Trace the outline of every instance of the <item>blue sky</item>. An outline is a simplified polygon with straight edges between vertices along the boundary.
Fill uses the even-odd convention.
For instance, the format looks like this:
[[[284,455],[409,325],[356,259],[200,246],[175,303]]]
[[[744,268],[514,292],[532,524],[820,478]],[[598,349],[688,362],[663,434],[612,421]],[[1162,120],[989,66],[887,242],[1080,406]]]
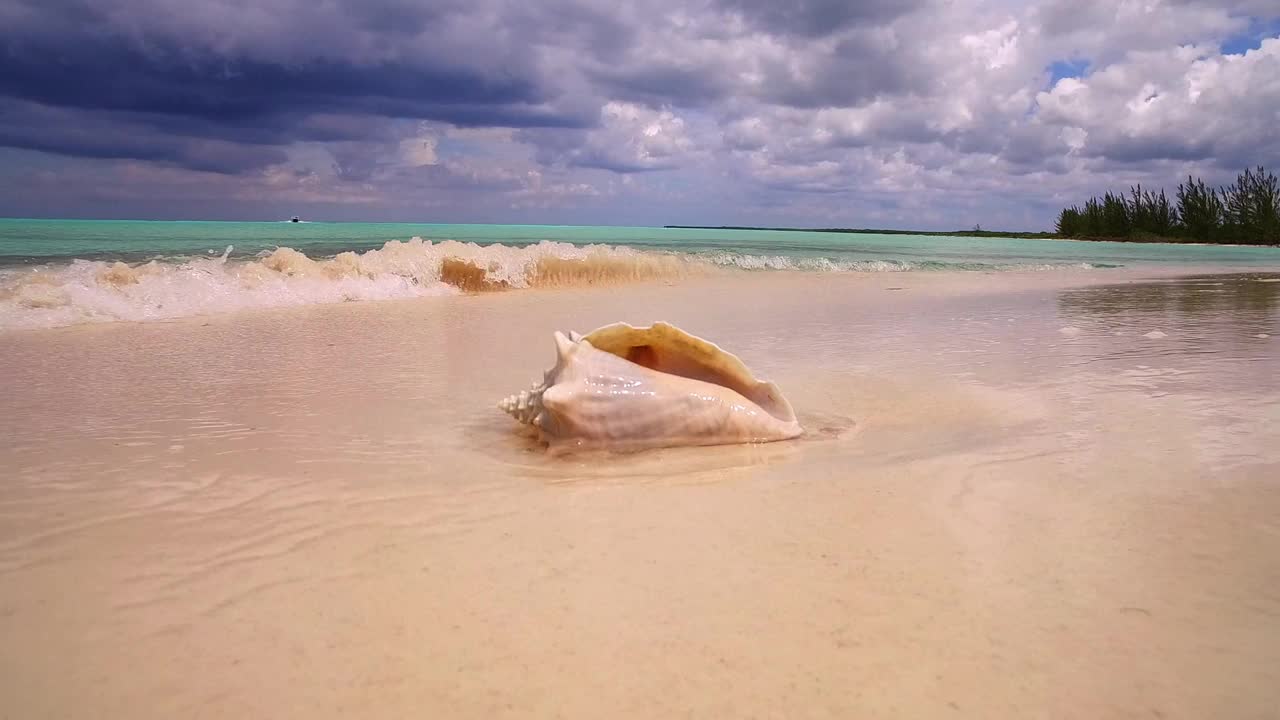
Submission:
[[[1171,188],[1190,172],[1221,183],[1249,164],[1280,165],[1280,4],[1268,1],[1130,0],[950,0],[615,2],[611,0],[366,0],[260,0],[10,0],[0,4],[0,214],[11,216],[272,219],[293,215],[336,220],[630,224],[705,223],[953,229],[968,226],[1047,229],[1058,208],[1095,193],[1136,183]]]

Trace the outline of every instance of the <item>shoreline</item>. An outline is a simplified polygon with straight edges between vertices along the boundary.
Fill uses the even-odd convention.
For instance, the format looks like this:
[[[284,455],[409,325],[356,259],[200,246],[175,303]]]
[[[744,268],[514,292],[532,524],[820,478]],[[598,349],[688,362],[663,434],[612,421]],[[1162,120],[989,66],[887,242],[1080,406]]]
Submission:
[[[33,332],[72,331],[78,328],[205,322],[221,318],[249,317],[275,313],[302,313],[336,307],[384,307],[391,311],[404,304],[423,303],[427,306],[451,298],[460,300],[512,294],[551,298],[556,293],[680,287],[706,287],[717,293],[734,286],[791,288],[811,284],[832,287],[844,286],[868,288],[899,286],[914,286],[918,288],[946,288],[957,293],[990,292],[995,279],[1001,288],[1042,291],[1105,284],[1205,277],[1280,276],[1280,264],[1269,268],[1244,269],[1223,265],[1185,266],[1077,267],[1069,266],[1031,270],[922,270],[887,272],[863,271],[821,272],[798,270],[763,270],[714,269],[702,274],[642,279],[612,279],[602,282],[520,288],[494,286],[481,289],[455,287],[448,293],[408,297],[395,297],[341,301],[324,301],[239,308],[176,316],[133,319],[86,320],[50,326],[0,327],[0,337]]]
[[[1200,241],[1183,241],[1176,238],[1160,237],[1149,239],[1141,239],[1130,237],[1082,237],[1064,236],[1053,232],[1019,231],[1010,232],[978,230],[936,231],[850,228],[811,228],[747,226],[663,225],[662,228],[675,229],[763,231],[770,232],[791,232],[884,235],[889,236],[900,235],[934,237],[968,237],[998,239],[1059,240],[1086,242],[1108,242],[1147,245],[1176,245],[1254,248],[1259,247],[1280,248],[1280,244],[1270,243],[1215,243]]]

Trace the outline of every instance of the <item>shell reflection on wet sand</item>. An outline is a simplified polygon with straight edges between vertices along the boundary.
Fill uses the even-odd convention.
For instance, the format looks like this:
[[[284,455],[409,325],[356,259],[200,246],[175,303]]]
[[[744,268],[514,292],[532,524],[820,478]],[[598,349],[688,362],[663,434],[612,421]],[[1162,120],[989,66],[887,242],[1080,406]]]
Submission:
[[[0,715],[16,717],[596,717],[1028,717],[1268,717],[1280,682],[1280,560],[1272,549],[1280,529],[1280,383],[1276,284],[1243,277],[1150,282],[1118,272],[1101,276],[960,276],[830,277],[770,275],[593,290],[558,290],[250,313],[179,322],[8,333],[0,344],[0,467]],[[491,404],[528,379],[529,348],[546,347],[546,327],[592,327],[658,317],[725,344],[784,389],[807,433],[791,442],[550,456]]]

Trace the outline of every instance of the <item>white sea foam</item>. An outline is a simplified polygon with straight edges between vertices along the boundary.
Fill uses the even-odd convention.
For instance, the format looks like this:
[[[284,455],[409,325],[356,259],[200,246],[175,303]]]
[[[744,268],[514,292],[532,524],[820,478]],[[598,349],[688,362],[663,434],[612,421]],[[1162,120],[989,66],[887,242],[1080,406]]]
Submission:
[[[78,260],[66,264],[0,271],[0,328],[51,327],[89,322],[138,321],[206,315],[247,309],[430,296],[472,291],[643,280],[696,271],[696,264],[682,256],[647,253],[626,248],[545,242],[523,248],[444,241],[435,243],[416,238],[406,242],[394,241],[364,253],[346,252],[328,259],[313,259],[288,246],[249,260],[229,260],[227,256],[139,264]]]
[[[758,271],[768,270],[826,272],[899,272],[917,269],[912,263],[874,260],[835,260],[823,257],[795,257],[780,255],[756,255],[725,251],[718,251],[699,255],[702,260],[717,266],[743,270]]]
[[[256,308],[410,297],[455,292],[439,282],[419,282],[415,278],[391,274],[375,275],[331,276],[321,273],[293,273],[259,262],[227,262],[217,259],[195,259],[175,264],[153,262],[137,266],[77,260],[66,266],[7,273],[0,278],[0,327],[47,327],[99,321],[164,319]]]
[[[649,251],[602,245],[583,246],[547,241],[524,247],[416,239],[391,242],[363,253],[347,252],[317,260],[286,246],[250,259],[229,259],[230,248],[220,255],[136,264],[82,260],[30,268],[0,270],[0,329],[62,326],[88,322],[141,321],[207,315],[248,309],[403,298],[537,287],[575,286],[676,278],[734,271],[891,272],[934,268],[902,261],[839,259],[748,254],[724,251],[698,254]],[[1018,266],[992,269],[1062,269],[1058,266]]]

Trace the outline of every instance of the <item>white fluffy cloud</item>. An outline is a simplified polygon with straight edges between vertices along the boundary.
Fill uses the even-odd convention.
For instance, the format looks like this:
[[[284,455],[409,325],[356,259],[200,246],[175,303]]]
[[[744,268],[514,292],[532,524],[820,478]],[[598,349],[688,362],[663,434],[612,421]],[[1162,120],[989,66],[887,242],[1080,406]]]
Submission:
[[[570,156],[575,164],[625,172],[674,168],[679,166],[695,145],[688,135],[685,120],[668,108],[653,109],[634,103],[611,101],[602,107],[599,127],[587,133],[585,141],[571,152]]]
[[[828,194],[847,202],[849,223],[857,223],[859,213],[902,202],[893,193],[930,198],[935,207],[958,207],[984,192],[995,222],[1026,222],[1043,228],[1061,201],[1131,183],[1172,184],[1188,171],[1219,179],[1247,165],[1280,161],[1280,39],[1267,39],[1243,54],[1222,54],[1219,43],[1251,24],[1235,8],[1211,3],[1125,2],[1057,2],[1040,6],[958,3],[935,13],[906,16],[884,27],[901,40],[895,50],[902,58],[923,65],[932,81],[853,102],[833,102],[813,109],[760,98],[728,105],[721,124],[722,157],[747,176],[772,189]],[[1063,62],[1080,69],[1081,77],[1050,78],[1050,66]],[[907,226],[918,216],[902,213],[896,223]]]
[[[1280,39],[1271,39],[1242,55],[1221,55],[1215,49],[1191,46],[1132,53],[1125,59],[1082,79],[1065,78],[1037,96],[1038,116],[1046,125],[1074,129],[1078,143],[1074,148],[1083,155],[1131,162],[1156,157],[1240,165],[1277,158],[1280,148]]]

